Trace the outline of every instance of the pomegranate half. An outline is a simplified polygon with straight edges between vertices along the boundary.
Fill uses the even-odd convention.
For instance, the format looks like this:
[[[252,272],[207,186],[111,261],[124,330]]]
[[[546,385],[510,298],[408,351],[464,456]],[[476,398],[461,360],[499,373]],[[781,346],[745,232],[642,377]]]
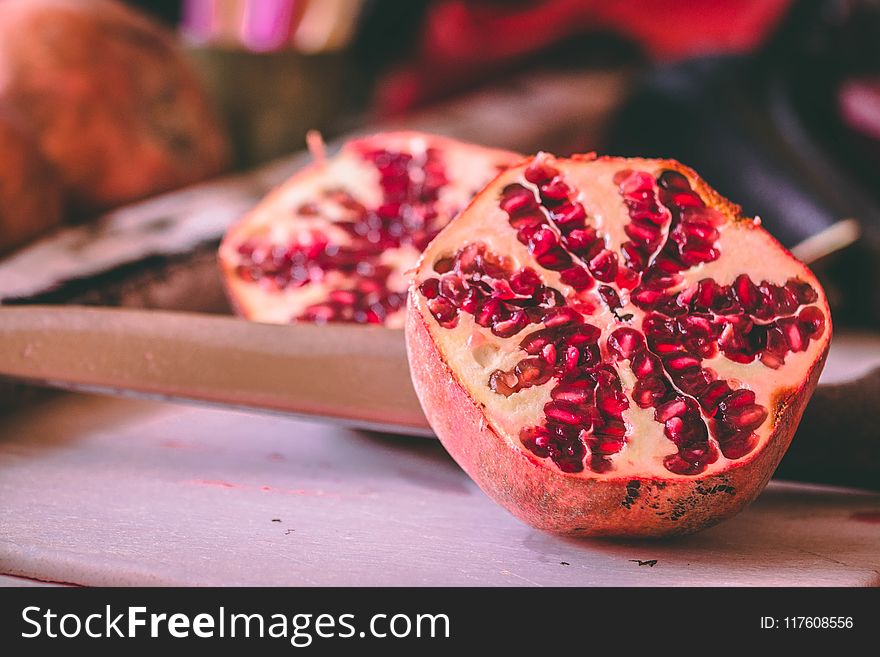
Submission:
[[[696,173],[674,161],[584,156],[564,160],[543,153],[498,175],[424,251],[410,291],[406,335],[413,381],[427,418],[448,451],[489,496],[530,525],[555,532],[588,536],[662,536],[696,531],[738,512],[761,492],[788,447],[824,363],[831,335],[830,311],[817,279],[754,220],[712,190]]]
[[[381,133],[349,141],[334,158],[321,157],[279,187],[228,232],[220,248],[220,263],[230,298],[237,312],[252,320],[274,323],[340,321],[403,327],[409,277],[423,249],[481,188],[506,167],[521,159],[520,155],[415,132]]]

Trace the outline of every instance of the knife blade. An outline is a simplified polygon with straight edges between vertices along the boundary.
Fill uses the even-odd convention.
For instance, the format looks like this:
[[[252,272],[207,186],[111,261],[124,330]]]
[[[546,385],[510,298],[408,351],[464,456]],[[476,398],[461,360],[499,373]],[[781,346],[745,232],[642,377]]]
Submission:
[[[186,400],[241,408],[260,409],[325,420],[355,427],[427,436],[432,434],[411,384],[402,331],[356,325],[262,324],[230,317],[180,312],[88,307],[21,306],[0,308],[0,376],[69,390],[174,400]]]

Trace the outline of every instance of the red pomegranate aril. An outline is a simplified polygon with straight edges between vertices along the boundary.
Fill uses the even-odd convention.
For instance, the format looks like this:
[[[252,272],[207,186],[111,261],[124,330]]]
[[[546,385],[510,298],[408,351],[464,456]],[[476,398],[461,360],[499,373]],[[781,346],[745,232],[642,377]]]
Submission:
[[[551,308],[546,311],[543,316],[543,321],[546,328],[553,328],[569,324],[575,323],[579,324],[583,322],[583,317],[575,310],[564,305],[563,307]]]
[[[710,383],[699,398],[701,405],[706,413],[710,416],[714,414],[719,404],[731,391],[730,386],[725,381],[717,380]]]
[[[429,299],[428,306],[436,320],[442,325],[449,327],[456,325],[458,317],[457,310],[453,304],[447,299],[440,297]]]
[[[635,352],[632,358],[631,368],[636,377],[642,378],[661,371],[661,365],[658,357],[646,351]]]
[[[588,264],[588,268],[595,278],[604,282],[612,282],[616,278],[617,272],[617,256],[609,250],[602,250],[597,255],[592,258]]]
[[[610,351],[618,358],[629,359],[636,353],[645,350],[645,345],[644,338],[640,332],[631,328],[623,327],[616,330],[608,337],[607,344]]]
[[[535,358],[521,360],[514,369],[515,373],[520,384],[529,386],[540,385],[549,381],[552,376],[552,371],[542,359]]]
[[[567,204],[560,205],[553,209],[552,214],[553,219],[562,232],[567,233],[576,228],[583,228],[586,220],[586,213],[584,207],[580,204],[565,203]]]
[[[655,419],[659,422],[665,422],[674,417],[679,417],[685,414],[688,410],[687,404],[683,398],[673,398],[673,399],[656,408]]]
[[[604,413],[614,415],[618,415],[629,407],[628,401],[624,395],[615,391],[605,392],[600,390],[597,396],[597,407]]]
[[[810,306],[801,310],[798,316],[805,328],[807,334],[814,339],[818,339],[824,331],[825,323],[825,318],[821,311],[816,306]]]
[[[529,268],[523,268],[510,277],[510,286],[513,292],[519,295],[526,296],[532,296],[542,283],[541,279],[533,269]]]
[[[664,359],[664,363],[670,372],[681,372],[688,369],[699,367],[700,361],[699,359],[684,352],[679,352],[668,355]]]
[[[659,186],[666,190],[683,191],[690,192],[691,188],[690,183],[686,177],[681,173],[677,171],[667,169],[661,173],[657,181]]]
[[[576,425],[580,423],[580,416],[578,412],[578,407],[571,403],[563,400],[557,400],[547,403],[544,407],[544,412],[548,419],[570,425]]]
[[[764,407],[756,404],[734,409],[725,413],[724,418],[725,423],[736,429],[744,431],[751,431],[759,427],[767,417],[768,413]]]
[[[789,280],[786,284],[786,288],[793,294],[800,305],[814,304],[818,299],[818,295],[815,289],[807,283],[795,278]]]
[[[585,268],[579,266],[575,266],[561,272],[560,279],[563,283],[572,287],[578,291],[582,291],[590,289],[594,283],[593,278]]]
[[[555,247],[539,256],[536,256],[536,260],[543,268],[557,271],[565,269],[571,266],[572,262],[571,258],[567,252],[560,247]]]
[[[567,199],[569,194],[569,188],[564,181],[558,178],[554,178],[554,179],[540,186],[540,193],[541,197],[545,202],[550,201],[561,201]]]
[[[541,184],[551,180],[559,174],[558,170],[540,161],[536,160],[524,171],[524,178],[529,182],[535,184]]]
[[[409,300],[419,314],[408,329],[411,359],[427,356],[437,377],[450,369],[463,379],[450,400],[436,392],[424,368],[414,367],[418,392],[444,443],[492,497],[536,525],[570,533],[585,525],[589,533],[672,533],[679,527],[696,528],[739,509],[755,495],[779,459],[782,450],[767,448],[777,440],[787,445],[828,346],[827,307],[815,279],[755,223],[738,215],[738,208],[723,201],[690,171],[672,162],[578,158],[562,161],[543,155],[501,175],[452,225],[461,227],[441,233],[429,251],[440,253],[475,234],[492,236],[482,248],[485,258],[516,263],[462,282],[484,294],[471,313],[458,302],[457,312],[471,317],[504,358],[519,353],[510,370],[489,372],[473,380],[473,356],[456,352],[457,336],[435,323],[420,285],[427,277],[419,272]],[[660,505],[661,514],[628,492],[632,481]],[[515,415],[495,401],[519,394]],[[466,418],[459,433],[447,421],[461,410]],[[623,522],[632,509],[639,509],[637,527]],[[530,417],[529,426],[516,426],[519,417]],[[702,486],[725,495],[699,494]]]
[[[497,321],[492,326],[492,331],[496,336],[507,338],[519,333],[529,322],[525,312],[521,310],[517,310],[512,313],[509,318]]]
[[[578,228],[569,232],[562,237],[562,242],[565,247],[574,254],[579,256],[584,254],[596,243],[597,235],[595,229],[591,228],[582,229]]]
[[[736,436],[735,438],[720,443],[721,452],[726,458],[735,460],[742,458],[752,452],[755,448],[758,442],[758,436],[754,433],[749,433]]]
[[[640,408],[646,409],[657,405],[668,395],[669,388],[664,379],[658,376],[647,376],[636,381],[632,393],[632,398]]]
[[[570,383],[562,383],[558,385],[552,390],[551,395],[552,399],[564,401],[579,405],[586,404],[592,404],[594,397],[594,391],[587,380],[577,380]]]
[[[535,197],[533,192],[520,184],[512,184],[503,190],[499,204],[502,210],[503,210],[512,216],[525,209],[537,208]]]

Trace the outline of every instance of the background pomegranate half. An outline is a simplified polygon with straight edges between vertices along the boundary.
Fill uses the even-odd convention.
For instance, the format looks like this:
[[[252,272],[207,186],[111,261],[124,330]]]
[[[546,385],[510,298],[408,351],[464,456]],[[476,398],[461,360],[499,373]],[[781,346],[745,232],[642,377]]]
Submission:
[[[752,219],[712,190],[692,171],[673,161],[580,156],[565,160],[543,154],[500,175],[429,246],[422,257],[409,298],[406,340],[415,387],[430,423],[452,456],[494,500],[539,529],[583,535],[656,536],[692,532],[738,512],[763,489],[787,448],[824,363],[831,334],[830,312],[815,276]]]
[[[394,132],[349,141],[332,159],[320,157],[276,190],[228,232],[220,249],[220,261],[230,298],[237,311],[248,319],[283,324],[296,320],[320,322],[339,321],[402,327],[410,275],[423,249],[489,180],[522,156],[422,133]]]

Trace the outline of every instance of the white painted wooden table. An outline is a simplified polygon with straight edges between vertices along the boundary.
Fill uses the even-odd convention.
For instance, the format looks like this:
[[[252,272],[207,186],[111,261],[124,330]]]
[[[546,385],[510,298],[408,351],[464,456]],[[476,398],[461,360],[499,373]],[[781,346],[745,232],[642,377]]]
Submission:
[[[273,416],[150,402],[66,395],[0,420],[0,574],[87,585],[875,585],[880,583],[880,524],[867,521],[880,511],[880,494],[775,483],[743,515],[701,534],[668,542],[622,542],[560,538],[532,530],[489,501],[434,441],[366,434]],[[9,576],[1,584],[29,583]]]

